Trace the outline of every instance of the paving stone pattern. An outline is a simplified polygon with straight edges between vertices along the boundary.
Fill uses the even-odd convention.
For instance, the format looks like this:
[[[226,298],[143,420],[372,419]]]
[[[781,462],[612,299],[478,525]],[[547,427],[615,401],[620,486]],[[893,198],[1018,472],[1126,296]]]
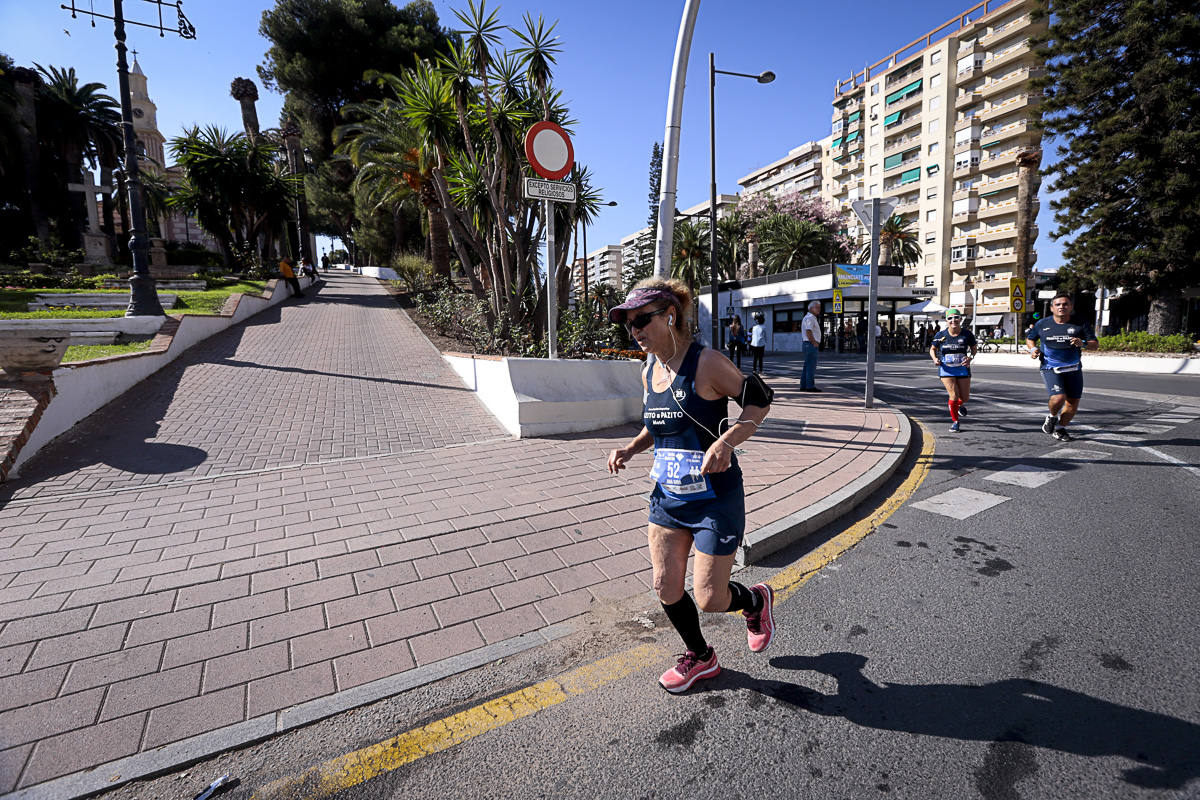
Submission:
[[[86,465],[72,472],[51,470],[42,494],[34,481],[0,510],[0,793],[52,779],[412,669],[577,616],[595,604],[650,591],[650,570],[644,546],[648,456],[615,478],[605,471],[606,452],[631,437],[634,427],[543,439],[499,439],[469,393],[455,394],[454,412],[482,441],[445,441],[439,426],[408,428],[430,410],[429,387],[330,377],[326,373],[414,377],[418,361],[432,375],[438,358],[399,310],[372,304],[369,283],[341,278],[317,300],[238,336],[231,351],[212,362],[192,360],[161,410],[176,446],[203,446],[232,468],[370,451],[379,435],[393,448],[375,457],[234,475],[165,475]],[[771,421],[745,447],[749,527],[779,520],[869,470],[900,435],[895,415],[886,409],[863,412],[854,397],[800,394],[796,382],[780,379]],[[290,440],[277,426],[256,418],[281,391],[301,397],[324,416],[309,447],[255,451],[261,436],[281,445]],[[220,424],[191,410],[219,393],[207,371],[231,360],[273,365],[230,369],[240,382]],[[241,351],[255,340],[287,364],[301,364],[293,349],[273,342],[301,342],[326,355],[316,375],[279,369],[264,354]],[[324,393],[357,389],[394,402],[385,424]],[[88,421],[91,431],[120,426],[129,407],[122,399]],[[90,470],[112,483],[83,493],[74,472]],[[380,334],[350,335],[359,305]],[[239,447],[257,454],[249,460],[239,457]]]

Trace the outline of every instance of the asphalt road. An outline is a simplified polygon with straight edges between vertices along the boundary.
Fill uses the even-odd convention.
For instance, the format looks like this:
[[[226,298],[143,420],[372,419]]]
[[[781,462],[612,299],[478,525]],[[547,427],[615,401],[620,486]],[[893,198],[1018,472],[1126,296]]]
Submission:
[[[887,361],[877,371],[878,394],[926,425],[936,440],[931,470],[919,489],[868,537],[819,572],[777,608],[778,637],[766,654],[749,654],[740,617],[713,614],[704,619],[725,671],[684,696],[666,695],[654,681],[680,647],[661,612],[647,598],[604,610],[567,639],[171,775],[111,792],[113,798],[188,797],[226,770],[243,782],[223,797],[452,798],[745,798],[1200,798],[1200,601],[1195,502],[1200,483],[1200,380],[1186,377],[1088,374],[1078,442],[1060,445],[1039,431],[1044,391],[1034,370],[979,367],[963,433],[950,434],[943,392],[927,361]],[[456,743],[363,782],[321,795],[315,778],[280,791],[259,789],[331,758],[427,725],[426,733],[448,730]],[[577,691],[481,733],[474,708],[493,698],[514,710],[509,692],[539,690],[537,684],[584,667],[614,655]],[[752,583],[787,567],[855,521],[851,517],[740,575]],[[817,384],[862,387],[862,362],[823,363]],[[379,763],[406,751],[394,741],[358,764]],[[900,475],[862,507],[867,511],[897,489]],[[798,369],[798,362],[774,358],[769,372]]]

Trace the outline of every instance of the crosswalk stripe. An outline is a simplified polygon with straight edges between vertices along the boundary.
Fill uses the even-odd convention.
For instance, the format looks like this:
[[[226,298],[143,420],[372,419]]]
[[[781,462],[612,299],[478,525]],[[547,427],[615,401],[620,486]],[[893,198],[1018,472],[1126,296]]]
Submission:
[[[913,504],[912,507],[960,520],[968,518],[1011,499],[1007,497],[962,487],[958,487]]]
[[[984,476],[985,480],[1028,488],[1036,488],[1046,484],[1065,474],[1063,471],[1032,465],[1019,464]]]

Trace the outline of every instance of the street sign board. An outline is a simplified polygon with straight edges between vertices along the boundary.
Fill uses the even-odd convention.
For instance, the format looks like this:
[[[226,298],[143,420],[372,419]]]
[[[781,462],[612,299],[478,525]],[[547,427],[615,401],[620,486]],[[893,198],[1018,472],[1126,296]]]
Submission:
[[[576,186],[574,183],[555,180],[544,180],[526,177],[524,181],[524,194],[526,198],[550,200],[555,202],[572,203],[577,202]]]
[[[835,288],[843,288],[870,285],[870,265],[850,264],[834,264],[835,274]]]
[[[1026,309],[1027,300],[1025,279],[1021,278],[1010,278],[1009,296],[1010,312],[1022,312]]]
[[[852,201],[851,207],[865,227],[870,228],[872,224],[871,214],[872,204],[872,199],[868,198]],[[892,197],[880,198],[880,225],[891,217],[899,202],[898,198]]]
[[[832,296],[832,313],[839,314],[844,313],[844,307],[843,294],[841,289],[834,289]]]
[[[524,149],[529,164],[538,175],[548,180],[561,180],[570,172],[574,164],[573,147],[570,138],[563,128],[552,122],[540,121],[531,126],[524,139]]]

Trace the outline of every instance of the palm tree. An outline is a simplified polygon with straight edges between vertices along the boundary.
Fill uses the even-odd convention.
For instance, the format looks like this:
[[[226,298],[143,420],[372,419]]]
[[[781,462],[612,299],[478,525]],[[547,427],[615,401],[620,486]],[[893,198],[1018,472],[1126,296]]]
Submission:
[[[721,279],[736,279],[738,275],[738,269],[746,254],[747,242],[746,238],[745,223],[739,215],[735,213],[717,220],[717,264]]]
[[[53,158],[51,170],[53,184],[62,186],[82,180],[84,161],[94,164],[99,160],[110,160],[113,154],[119,151],[121,142],[119,105],[115,99],[104,93],[105,85],[100,83],[80,84],[74,68],[43,67],[35,64],[44,79],[37,94],[38,133],[42,140],[39,146]],[[75,202],[69,202],[68,207],[76,210],[68,215],[71,228],[80,234],[86,222],[86,215],[81,214]]]
[[[768,273],[775,273],[798,269],[822,262],[828,252],[830,235],[825,227],[813,221],[778,214],[767,219],[759,226],[760,256]]]
[[[708,264],[709,258],[708,227],[704,222],[696,223],[684,219],[676,222],[673,239],[672,275],[686,283],[694,297],[699,286],[708,284]]]
[[[922,252],[917,231],[912,228],[914,220],[895,215],[888,219],[880,228],[879,249],[879,266],[915,266],[920,260]],[[859,256],[859,263],[869,263],[871,246],[868,241]]]

